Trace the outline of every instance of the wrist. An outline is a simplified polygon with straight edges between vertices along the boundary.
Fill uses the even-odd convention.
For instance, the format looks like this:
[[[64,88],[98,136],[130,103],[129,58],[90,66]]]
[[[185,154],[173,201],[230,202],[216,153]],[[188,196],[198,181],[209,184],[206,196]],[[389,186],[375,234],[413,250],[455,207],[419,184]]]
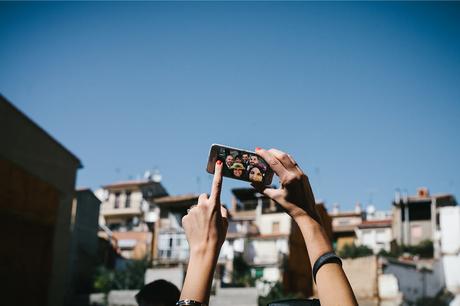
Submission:
[[[329,239],[322,225],[310,217],[295,219],[298,225],[304,239],[309,255],[311,263],[313,264],[319,256],[327,252],[333,251],[333,249]]]
[[[300,228],[305,227],[311,228],[314,229],[322,226],[317,221],[306,213],[302,213],[300,214],[292,215],[292,217],[296,223],[297,223]]]
[[[203,245],[202,246],[196,247],[190,249],[190,261],[195,260],[193,261],[206,262],[210,261],[212,262],[216,260],[219,254],[219,248],[215,246]]]

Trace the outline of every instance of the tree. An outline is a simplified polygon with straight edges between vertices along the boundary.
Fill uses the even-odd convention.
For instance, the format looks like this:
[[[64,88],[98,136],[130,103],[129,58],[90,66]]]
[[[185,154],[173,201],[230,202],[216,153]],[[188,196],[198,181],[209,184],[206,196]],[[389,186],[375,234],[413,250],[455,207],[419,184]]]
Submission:
[[[148,267],[148,261],[144,259],[145,260],[134,260],[128,261],[126,265],[122,268],[117,270],[110,270],[104,267],[98,268],[94,282],[94,287],[97,292],[101,292],[107,294],[110,290],[136,289],[140,289],[144,284],[144,278],[145,272]]]
[[[373,254],[372,250],[366,246],[362,245],[363,246],[357,246],[354,244],[346,244],[338,253],[341,258],[354,258],[368,256]]]
[[[252,286],[254,286],[255,282],[255,278],[251,275],[251,269],[249,265],[247,264],[242,255],[239,255],[234,257],[233,262],[233,281],[234,285],[247,287]]]
[[[421,258],[433,258],[434,253],[434,249],[433,244],[431,240],[422,240],[419,244],[411,246],[405,245],[399,245],[393,242],[392,247],[390,252],[383,251],[379,252],[379,256],[397,258],[405,253],[407,253],[413,256],[418,256]]]

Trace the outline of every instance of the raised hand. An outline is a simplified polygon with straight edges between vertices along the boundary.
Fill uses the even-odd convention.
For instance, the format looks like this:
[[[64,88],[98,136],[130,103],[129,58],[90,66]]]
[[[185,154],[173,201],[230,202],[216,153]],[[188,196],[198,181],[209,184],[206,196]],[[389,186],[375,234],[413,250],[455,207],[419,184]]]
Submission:
[[[271,188],[258,184],[252,184],[255,188],[282,206],[285,210],[292,218],[297,219],[300,217],[308,217],[320,223],[320,219],[315,207],[316,205],[313,193],[307,177],[300,168],[292,157],[288,154],[276,149],[265,150],[257,148],[256,153],[264,159],[278,176],[280,180],[281,185],[279,189]]]

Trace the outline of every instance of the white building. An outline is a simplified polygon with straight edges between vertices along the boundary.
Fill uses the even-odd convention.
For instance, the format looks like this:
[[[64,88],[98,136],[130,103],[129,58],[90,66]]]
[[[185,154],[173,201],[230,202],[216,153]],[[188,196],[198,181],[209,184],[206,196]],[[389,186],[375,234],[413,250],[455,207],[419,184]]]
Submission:
[[[189,249],[184,230],[182,227],[182,217],[187,213],[187,209],[198,202],[198,195],[192,194],[184,194],[186,195],[171,196],[167,196],[154,199],[154,203],[160,210],[160,219],[155,223],[154,254],[154,264],[158,265],[165,264],[171,265],[172,264],[186,263],[188,261],[189,253]]]
[[[229,228],[226,241],[223,246],[220,256],[219,262],[225,267],[223,273],[222,282],[232,282],[232,262],[235,256],[241,255],[249,266],[251,266],[253,276],[259,278],[263,281],[274,282],[281,280],[283,258],[289,253],[288,240],[291,228],[291,218],[284,212],[271,200],[257,193],[254,189],[248,188],[232,189],[234,196],[232,208],[230,210],[231,218],[229,222]]]
[[[365,220],[355,228],[356,236],[357,237],[356,241],[357,245],[363,245],[368,247],[373,250],[373,253],[376,254],[383,250],[389,252],[392,239],[393,239],[392,230],[392,219],[387,219],[385,220]]]
[[[451,292],[459,294],[460,292],[460,206],[453,206],[451,207],[443,207],[439,209],[440,220],[439,237],[440,235],[442,260],[444,271],[446,287]]]

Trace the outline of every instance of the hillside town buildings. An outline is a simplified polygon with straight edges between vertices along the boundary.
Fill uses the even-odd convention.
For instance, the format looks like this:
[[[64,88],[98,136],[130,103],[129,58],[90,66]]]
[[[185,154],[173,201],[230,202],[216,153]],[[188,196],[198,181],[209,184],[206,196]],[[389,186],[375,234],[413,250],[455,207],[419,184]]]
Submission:
[[[440,256],[440,237],[439,233],[440,223],[440,212],[441,208],[446,207],[457,206],[456,198],[450,194],[430,195],[428,188],[419,188],[416,195],[411,196],[403,195],[397,193],[393,202],[393,222],[392,229],[395,241],[400,245],[415,245],[425,240],[429,240],[433,242],[436,256]]]
[[[151,175],[146,175],[145,179],[117,182],[106,185],[96,192],[102,202],[100,213],[101,217],[100,221],[101,225],[106,227],[112,232],[122,256],[128,259],[142,259],[147,257],[151,257],[153,237],[153,226],[159,218],[159,208],[152,202],[156,198],[166,196],[167,192],[160,182]]]

